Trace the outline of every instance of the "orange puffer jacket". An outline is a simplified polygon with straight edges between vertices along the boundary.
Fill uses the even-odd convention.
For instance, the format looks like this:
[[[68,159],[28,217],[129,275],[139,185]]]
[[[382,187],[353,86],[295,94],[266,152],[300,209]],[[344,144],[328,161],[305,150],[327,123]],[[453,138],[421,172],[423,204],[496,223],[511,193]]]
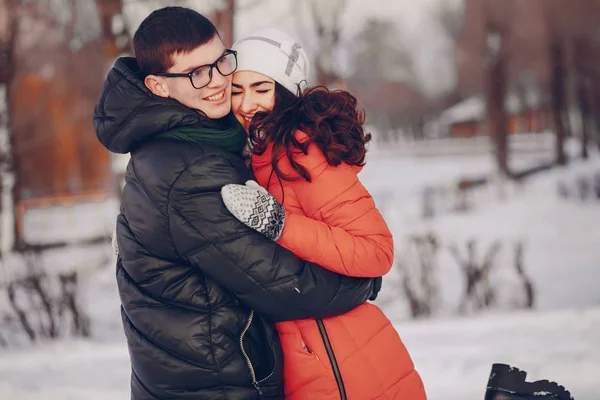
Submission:
[[[424,400],[426,396],[422,382],[404,345],[391,323],[377,306],[366,303],[343,315],[322,320],[304,320],[284,322],[276,324],[284,351],[284,385],[287,400],[385,400]],[[271,166],[272,146],[261,155],[252,155],[252,167],[258,182],[283,204],[287,214],[282,236],[278,243],[302,258],[344,275],[363,277],[382,276],[390,270],[393,258],[393,241],[391,233],[369,194],[357,177],[358,168],[345,164],[335,167],[330,166],[317,146],[312,143],[306,156],[299,151],[294,158],[311,173],[312,183],[304,180],[289,181],[278,178]],[[295,174],[287,157],[281,156],[278,165],[285,175]],[[298,131],[298,138],[305,140],[307,135]]]

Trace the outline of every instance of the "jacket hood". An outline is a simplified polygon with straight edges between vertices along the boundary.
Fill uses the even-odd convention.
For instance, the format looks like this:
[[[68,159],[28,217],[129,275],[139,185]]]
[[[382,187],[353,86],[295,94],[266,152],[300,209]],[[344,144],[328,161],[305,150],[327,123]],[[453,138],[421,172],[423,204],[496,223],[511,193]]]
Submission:
[[[192,126],[206,117],[173,99],[156,96],[145,86],[142,73],[135,59],[131,57],[122,57],[117,60],[107,76],[94,111],[93,121],[98,139],[109,151],[116,153],[128,153],[141,143],[157,134],[182,126]]]

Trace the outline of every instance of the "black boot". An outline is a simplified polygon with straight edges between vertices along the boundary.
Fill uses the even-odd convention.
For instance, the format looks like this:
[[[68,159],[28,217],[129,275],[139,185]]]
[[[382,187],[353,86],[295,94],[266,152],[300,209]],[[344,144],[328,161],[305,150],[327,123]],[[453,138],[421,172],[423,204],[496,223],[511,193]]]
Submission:
[[[573,400],[571,394],[563,387],[554,382],[546,380],[531,382],[526,382],[526,372],[504,364],[493,364],[486,392],[485,400]]]

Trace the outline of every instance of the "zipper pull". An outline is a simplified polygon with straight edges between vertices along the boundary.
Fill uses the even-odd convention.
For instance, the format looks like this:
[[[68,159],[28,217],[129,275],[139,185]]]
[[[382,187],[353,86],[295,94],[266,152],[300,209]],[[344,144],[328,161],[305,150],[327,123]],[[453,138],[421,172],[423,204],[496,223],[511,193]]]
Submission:
[[[253,384],[255,388],[258,392],[260,397],[264,396],[263,395],[263,393],[259,385],[256,382],[254,383]]]

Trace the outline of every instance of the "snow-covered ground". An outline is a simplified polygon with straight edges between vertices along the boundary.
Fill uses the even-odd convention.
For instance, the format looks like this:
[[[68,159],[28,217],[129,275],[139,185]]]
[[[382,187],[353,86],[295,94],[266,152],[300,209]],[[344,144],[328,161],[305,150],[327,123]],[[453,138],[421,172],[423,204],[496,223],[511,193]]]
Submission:
[[[600,349],[598,335],[600,328],[600,308],[590,308],[586,310],[578,310],[479,316],[470,318],[398,323],[396,325],[424,381],[430,400],[483,400],[485,386],[492,363],[499,362],[512,364],[528,371],[530,379],[553,379],[566,386],[577,400],[598,400],[598,370],[600,366]],[[23,350],[3,351],[0,358],[0,399],[13,400],[123,400],[128,399],[129,361],[125,342],[116,340],[73,341],[53,343]]]
[[[433,320],[407,324],[397,323],[396,327],[412,355],[416,366],[422,376],[430,400],[483,400],[488,376],[493,363],[504,363],[516,366],[528,372],[528,379],[534,380],[545,379],[555,380],[566,387],[576,400],[595,400],[599,398],[600,337],[598,333],[600,328],[600,307],[586,309],[540,312],[534,313],[528,312],[499,315],[495,314],[461,319]]]
[[[450,245],[456,244],[465,258],[467,240],[475,239],[481,259],[494,241],[499,240],[502,246],[493,270],[508,287],[516,276],[513,270],[514,244],[521,239],[525,244],[524,265],[526,272],[532,275],[535,284],[537,309],[554,309],[568,307],[600,306],[600,249],[600,201],[589,198],[585,201],[578,201],[575,192],[577,179],[584,177],[591,181],[591,176],[600,175],[600,157],[595,149],[587,162],[574,158],[568,167],[539,173],[529,180],[521,187],[509,184],[505,185],[504,197],[499,196],[497,186],[473,190],[473,211],[462,213],[443,211],[433,219],[425,220],[421,217],[422,187],[455,183],[458,177],[476,177],[493,173],[494,167],[490,156],[479,155],[458,159],[454,157],[427,159],[376,157],[369,159],[361,177],[367,187],[375,197],[395,237],[397,258],[401,259],[406,256],[407,238],[412,235],[433,232],[440,243],[438,263],[443,302],[441,312],[447,314],[455,311],[463,283],[460,268],[448,249]],[[551,158],[552,154],[516,154],[511,163],[517,168],[534,165]],[[557,191],[558,181],[569,186],[573,197],[566,199],[559,196]],[[407,315],[404,309],[390,310],[396,318]],[[443,200],[451,206],[454,200],[451,190]],[[387,280],[393,284],[397,271],[392,271]]]
[[[494,171],[489,155],[432,158],[392,157],[394,151],[373,151],[360,178],[377,199],[395,235],[399,258],[405,254],[403,249],[408,235],[429,231],[437,233],[441,246],[438,263],[442,302],[438,317],[430,320],[414,321],[407,319],[406,306],[395,283],[397,271],[393,271],[385,280],[382,295],[386,312],[394,322],[422,375],[431,400],[482,400],[491,364],[495,362],[509,363],[528,371],[530,379],[553,379],[566,386],[577,400],[596,400],[600,386],[597,372],[600,368],[600,272],[600,201],[565,199],[557,196],[557,181],[562,180],[572,185],[577,177],[600,171],[600,157],[595,151],[588,162],[574,161],[569,167],[538,174],[530,180],[522,190],[507,188],[505,199],[499,199],[495,190],[481,189],[474,195],[475,206],[471,212],[462,214],[444,212],[431,221],[420,218],[420,196],[425,185],[445,185],[461,176],[477,176]],[[111,266],[103,271],[86,273],[85,301],[94,319],[94,337],[89,340],[65,340],[24,348],[0,349],[0,399],[91,400],[128,399],[129,363],[127,350],[121,330],[113,270]],[[504,246],[498,258],[497,272],[510,271],[513,241],[521,237],[527,242],[524,263],[534,282],[537,296],[535,310],[514,312],[500,310],[474,316],[456,317],[454,313],[463,285],[458,265],[450,256],[446,246],[454,242],[464,250],[464,243],[471,238],[478,239],[484,251],[492,240],[501,239]],[[525,152],[513,160],[514,165],[525,166],[542,160],[550,154]],[[503,275],[510,288],[510,272]]]

